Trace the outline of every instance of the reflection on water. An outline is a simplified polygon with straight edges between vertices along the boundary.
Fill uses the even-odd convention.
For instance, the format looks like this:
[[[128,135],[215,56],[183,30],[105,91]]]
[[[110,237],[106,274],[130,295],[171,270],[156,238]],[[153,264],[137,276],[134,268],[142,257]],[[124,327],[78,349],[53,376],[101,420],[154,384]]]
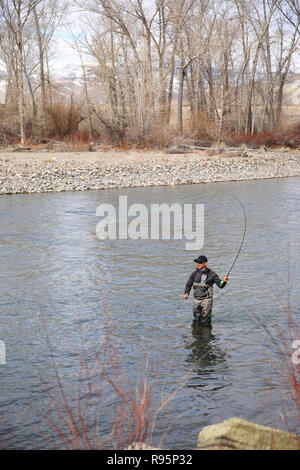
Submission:
[[[194,371],[200,375],[206,373],[207,367],[211,371],[215,365],[219,365],[222,361],[225,362],[225,352],[221,348],[216,337],[215,336],[212,331],[212,325],[206,325],[200,324],[198,320],[193,320],[191,327],[191,331],[192,339],[186,339],[186,348],[189,352],[186,361],[192,365]]]

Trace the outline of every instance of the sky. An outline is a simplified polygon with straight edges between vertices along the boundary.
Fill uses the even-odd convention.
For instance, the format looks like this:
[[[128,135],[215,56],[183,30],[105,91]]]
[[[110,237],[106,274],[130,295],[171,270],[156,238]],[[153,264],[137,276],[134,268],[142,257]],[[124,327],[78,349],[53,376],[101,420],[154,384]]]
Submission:
[[[58,28],[54,36],[55,40],[55,53],[51,62],[53,65],[53,73],[57,76],[63,76],[66,74],[72,73],[72,69],[81,69],[81,60],[79,55],[72,46],[72,42],[73,36],[78,36],[81,34],[82,28],[85,29],[84,23],[82,20],[82,13],[75,10],[70,10],[65,24]],[[91,57],[85,56],[84,61],[85,63],[91,61]]]
[[[61,75],[67,73],[67,74],[74,68],[81,68],[81,61],[79,55],[72,48],[70,44],[72,41],[72,35],[80,35],[82,31],[88,32],[88,28],[85,19],[89,13],[84,13],[74,8],[69,11],[66,24],[60,27],[55,34],[56,41],[55,56],[53,59],[54,69],[55,74]],[[294,54],[291,69],[297,73],[300,73],[300,50]],[[91,63],[93,60],[90,55],[84,58],[85,63]]]

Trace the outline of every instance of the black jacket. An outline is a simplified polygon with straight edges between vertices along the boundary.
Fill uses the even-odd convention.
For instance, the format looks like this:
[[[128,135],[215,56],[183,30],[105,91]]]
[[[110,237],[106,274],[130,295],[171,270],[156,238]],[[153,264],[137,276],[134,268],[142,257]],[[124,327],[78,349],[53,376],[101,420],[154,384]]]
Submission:
[[[213,284],[216,284],[219,288],[223,288],[226,286],[226,282],[222,281],[216,273],[207,267],[205,272],[197,269],[192,273],[186,285],[185,290],[185,294],[189,294],[193,286],[194,292],[194,297],[198,299],[213,298]]]

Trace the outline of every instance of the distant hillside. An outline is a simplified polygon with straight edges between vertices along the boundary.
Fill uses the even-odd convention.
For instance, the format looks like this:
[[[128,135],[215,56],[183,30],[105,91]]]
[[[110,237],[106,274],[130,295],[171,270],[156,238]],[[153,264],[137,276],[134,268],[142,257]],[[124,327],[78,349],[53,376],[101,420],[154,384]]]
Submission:
[[[300,106],[300,73],[295,73],[288,76],[284,89],[284,105],[289,106]]]
[[[54,70],[56,76],[53,80],[53,85],[57,95],[68,101],[72,95],[74,100],[81,98],[84,101],[84,84],[82,78],[82,68],[78,65],[70,65],[66,67]],[[288,76],[284,89],[283,108],[283,117],[285,121],[285,124],[293,124],[296,122],[300,122],[300,73],[293,73]],[[0,104],[5,104],[6,72],[5,68],[0,61]],[[86,65],[88,71],[88,75],[93,78],[92,68],[93,64]],[[176,98],[177,80],[174,86],[174,100]],[[90,99],[94,99],[92,95]]]

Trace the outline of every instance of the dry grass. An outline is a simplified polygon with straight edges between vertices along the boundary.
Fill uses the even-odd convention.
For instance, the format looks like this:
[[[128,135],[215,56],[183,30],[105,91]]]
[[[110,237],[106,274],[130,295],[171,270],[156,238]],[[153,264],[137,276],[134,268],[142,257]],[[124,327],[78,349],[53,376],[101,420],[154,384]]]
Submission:
[[[281,307],[283,318],[287,321],[286,329],[279,325],[277,321],[270,321],[268,325],[262,322],[260,318],[257,318],[258,323],[262,325],[266,332],[274,349],[277,353],[278,361],[270,360],[271,367],[270,404],[270,419],[273,428],[274,416],[273,403],[273,395],[277,392],[273,390],[272,380],[273,372],[277,375],[281,381],[282,389],[278,391],[282,405],[282,410],[279,411],[280,418],[289,432],[297,432],[299,437],[299,449],[300,447],[300,365],[293,361],[293,342],[300,339],[300,329],[291,311],[290,298],[291,298],[290,289],[290,271],[289,269],[287,291],[289,296],[286,304],[274,293],[269,294]],[[289,416],[295,418],[293,422]],[[289,403],[293,404],[293,410],[291,407]],[[290,267],[289,258],[288,254],[288,264]]]
[[[220,129],[220,124],[208,118],[206,112],[200,112],[192,116],[188,105],[183,106],[183,135],[178,135],[177,110],[177,102],[172,103],[169,125],[163,124],[153,117],[147,128],[141,135],[129,122],[122,140],[118,140],[110,135],[107,129],[97,121],[93,120],[93,128],[96,134],[91,139],[94,143],[100,140],[102,145],[115,145],[119,151],[127,151],[132,148],[143,149],[164,149],[180,140],[184,141],[191,140],[193,145],[210,146],[217,142],[224,142],[229,146],[238,146],[245,144],[250,147],[259,148],[263,146],[278,148],[282,146],[290,148],[298,148],[300,144],[299,122],[300,118],[299,106],[283,106],[281,122],[275,132],[266,132],[250,135],[237,135],[233,133],[234,123],[233,115],[228,115]],[[80,106],[71,100],[71,103],[56,102],[48,108],[48,137],[53,141],[61,141],[61,147],[57,150],[76,151],[91,151],[94,147],[88,136],[86,114],[82,110]],[[19,143],[16,109],[7,114],[4,109],[0,109],[0,121],[2,125],[0,129],[0,145],[6,146]],[[33,148],[41,140],[40,131],[36,136],[32,136],[33,128],[28,124],[27,129],[27,139],[26,144]]]
[[[72,352],[74,363],[79,365],[75,385],[70,386],[64,377],[55,358],[55,353],[44,322],[44,329],[52,364],[53,377],[47,391],[49,408],[43,422],[53,436],[51,444],[52,448],[60,448],[68,450],[75,450],[125,449],[134,442],[143,442],[153,446],[153,438],[159,414],[167,407],[178,391],[174,391],[161,400],[157,399],[160,393],[159,386],[161,379],[158,363],[150,362],[146,355],[136,361],[136,372],[135,377],[127,372],[126,367],[122,362],[120,349],[115,340],[114,328],[111,321],[105,320],[105,340],[92,359],[88,357],[83,336],[81,331],[81,350]],[[48,380],[45,376],[42,380],[44,385],[48,384]],[[45,439],[49,442],[49,437],[45,436]]]
[[[286,428],[290,431],[291,424],[290,420],[287,416],[294,416],[295,420],[294,426],[299,430],[300,418],[300,364],[297,364],[292,360],[293,356],[293,350],[292,346],[295,340],[300,340],[300,330],[290,310],[289,304],[287,305],[283,304],[279,298],[275,299],[281,304],[282,308],[286,315],[287,321],[287,331],[283,331],[275,321],[272,326],[276,334],[274,334],[269,326],[264,326],[274,347],[277,352],[280,359],[280,363],[271,362],[273,370],[277,373],[280,378],[284,392],[279,392],[281,397],[282,407],[281,417],[284,421]],[[291,410],[289,405],[287,405],[287,398],[294,406],[294,411]],[[271,405],[271,421],[273,421],[272,415],[273,413]]]

